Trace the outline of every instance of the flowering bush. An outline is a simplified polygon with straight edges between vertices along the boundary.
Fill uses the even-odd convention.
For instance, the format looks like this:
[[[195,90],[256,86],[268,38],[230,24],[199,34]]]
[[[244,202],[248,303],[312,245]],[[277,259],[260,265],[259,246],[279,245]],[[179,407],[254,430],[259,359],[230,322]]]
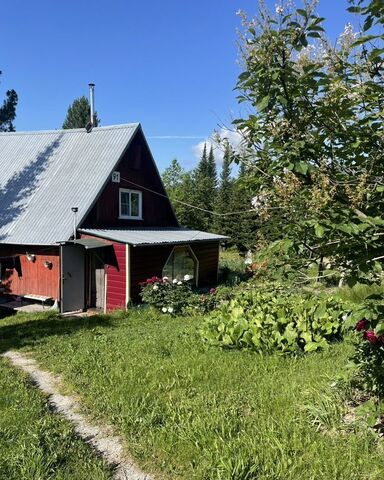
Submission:
[[[155,307],[163,313],[172,314],[177,315],[181,313],[196,314],[204,314],[215,308],[219,300],[216,288],[211,288],[210,290],[203,293],[194,292],[191,283],[192,278],[188,275],[185,275],[183,281],[175,279],[171,280],[167,277],[160,278],[158,277],[152,277],[141,283],[141,297],[144,302]]]
[[[224,302],[215,310],[211,313],[202,329],[202,334],[205,339],[212,344],[224,347],[235,348],[249,348],[262,351],[277,351],[287,353],[293,353],[302,351],[309,352],[327,348],[329,342],[341,337],[343,323],[351,313],[340,301],[328,296],[317,296],[306,294],[293,294],[289,292],[280,285],[273,284],[262,286],[255,286],[251,289],[238,293],[236,297]]]
[[[176,279],[171,280],[167,277],[160,278],[158,277],[152,277],[141,283],[141,297],[144,302],[157,308],[163,313],[173,314],[176,315],[182,313],[183,310],[189,303],[191,295],[193,295],[191,286],[189,282],[190,278],[186,275],[183,282]]]
[[[360,318],[355,325],[356,337],[355,347],[356,348],[353,360],[356,365],[356,380],[360,387],[367,391],[379,396],[384,396],[384,305],[368,300],[354,316]]]

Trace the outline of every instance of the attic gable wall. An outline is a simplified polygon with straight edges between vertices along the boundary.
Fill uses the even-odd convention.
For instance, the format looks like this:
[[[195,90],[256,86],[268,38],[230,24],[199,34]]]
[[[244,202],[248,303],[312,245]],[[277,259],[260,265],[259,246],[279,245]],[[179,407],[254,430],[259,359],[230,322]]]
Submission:
[[[159,193],[166,194],[162,184],[161,179],[153,162],[151,153],[140,130],[132,140],[130,146],[116,169],[120,174],[120,183],[108,182],[89,214],[82,223],[81,227],[86,228],[109,228],[114,227],[125,228],[153,226],[162,227],[177,227],[178,223],[175,216],[169,199],[150,193],[122,179],[126,179]],[[143,220],[135,220],[119,219],[119,188],[142,190],[142,208]]]

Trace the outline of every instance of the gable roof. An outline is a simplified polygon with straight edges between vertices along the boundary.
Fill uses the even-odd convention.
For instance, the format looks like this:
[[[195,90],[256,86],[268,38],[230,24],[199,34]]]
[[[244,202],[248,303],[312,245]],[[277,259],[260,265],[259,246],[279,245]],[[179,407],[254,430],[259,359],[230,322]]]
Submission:
[[[141,128],[139,123],[95,128],[88,134],[85,129],[62,130],[33,132],[24,132],[0,133],[0,243],[49,245],[61,241],[68,241],[73,232],[73,214],[70,207],[78,207],[77,224],[81,223],[92,206],[97,196],[109,179],[111,174],[125,152],[137,131]]]

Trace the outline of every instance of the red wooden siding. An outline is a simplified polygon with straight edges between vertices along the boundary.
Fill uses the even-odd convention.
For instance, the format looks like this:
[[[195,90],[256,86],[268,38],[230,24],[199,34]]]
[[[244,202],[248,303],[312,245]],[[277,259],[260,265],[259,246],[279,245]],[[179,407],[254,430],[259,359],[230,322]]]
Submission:
[[[162,270],[173,248],[172,244],[166,246],[134,247],[130,247],[131,287],[131,297],[134,302],[140,301],[140,287],[139,283],[153,276],[162,276]],[[217,275],[219,252],[219,242],[205,242],[190,245],[199,262],[199,286],[207,286],[216,284],[217,280]]]
[[[106,304],[107,311],[120,308],[126,308],[126,244],[113,243],[113,247],[117,262],[117,266],[107,265],[107,281]]]
[[[191,245],[192,248],[199,262],[199,286],[205,286],[212,285],[217,283],[218,266],[219,256],[219,242],[209,242],[205,243],[198,243]]]
[[[18,277],[16,270],[7,270],[6,275],[6,280],[3,282],[6,288],[6,292],[15,295],[22,295],[31,294],[47,296],[59,300],[60,296],[60,260],[58,248],[16,246],[12,247],[0,246],[0,256],[15,255],[20,254],[22,276]],[[36,255],[35,262],[28,261],[25,254],[26,252]],[[45,261],[52,262],[52,268],[50,269],[44,266]]]
[[[95,227],[93,228],[102,227],[108,228],[115,227],[123,227],[168,226],[166,227],[178,226],[177,221],[168,198],[164,198],[144,190],[123,180],[119,183],[113,183],[110,179],[93,208],[81,226],[85,228]],[[166,194],[159,176],[152,160],[150,152],[146,144],[143,134],[139,132],[132,141],[132,142],[120,163],[115,170],[120,172],[120,177],[130,180],[135,183],[146,187],[156,192]],[[133,189],[142,191],[142,210],[143,220],[129,220],[119,219],[119,188]]]

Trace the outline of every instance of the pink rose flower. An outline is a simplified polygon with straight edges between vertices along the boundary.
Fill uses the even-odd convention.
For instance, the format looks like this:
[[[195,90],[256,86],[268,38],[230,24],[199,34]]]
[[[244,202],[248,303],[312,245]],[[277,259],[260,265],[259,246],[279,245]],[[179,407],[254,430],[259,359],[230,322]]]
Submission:
[[[378,339],[378,338],[374,332],[373,330],[369,330],[363,333],[365,334],[363,335],[364,339],[365,339],[372,344],[373,344],[377,343]]]
[[[363,320],[358,321],[355,327],[356,331],[360,332],[361,331],[366,330],[368,325],[368,321],[365,319],[361,319]]]

